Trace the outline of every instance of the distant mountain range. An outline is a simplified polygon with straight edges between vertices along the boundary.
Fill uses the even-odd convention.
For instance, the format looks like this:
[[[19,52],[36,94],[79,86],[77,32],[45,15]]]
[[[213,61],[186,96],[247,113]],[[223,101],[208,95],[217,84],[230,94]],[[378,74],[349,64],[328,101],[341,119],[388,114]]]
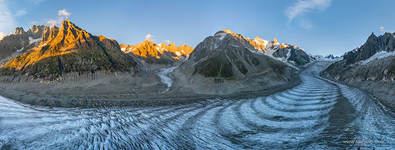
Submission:
[[[312,57],[311,57],[300,48],[297,46],[285,43],[279,43],[275,37],[273,41],[271,41],[263,40],[257,36],[252,41],[248,38],[245,39],[256,49],[259,50],[268,55],[276,58],[285,62],[291,63],[292,65],[301,66],[305,65],[314,60],[313,59]]]
[[[320,55],[311,55],[310,57],[314,58],[316,60],[333,60],[342,58],[344,56],[338,57],[340,56],[335,56],[332,54],[328,54],[330,55],[324,55],[326,56]]]
[[[140,98],[171,97],[183,97],[231,94],[251,91],[284,89],[299,84],[298,73],[302,67],[312,62],[314,58],[308,55],[300,48],[291,44],[279,43],[276,39],[269,41],[257,37],[251,40],[228,30],[222,30],[206,38],[194,48],[187,45],[176,46],[173,42],[167,45],[163,43],[157,44],[147,40],[135,45],[119,44],[116,40],[90,34],[68,20],[64,20],[59,27],[49,27],[44,25],[34,26],[26,32],[21,28],[16,28],[14,34],[7,35],[0,42],[0,89],[0,93],[13,99],[32,104],[59,106],[72,106],[76,103],[83,105],[97,105],[93,104],[86,104],[82,101],[77,101],[73,97],[78,94],[99,99],[110,96],[115,99],[122,95],[127,99]],[[12,93],[16,91],[23,91],[21,96]]]
[[[176,62],[181,62],[185,60],[193,50],[193,47],[186,45],[177,46],[173,43],[168,44],[170,45],[163,44],[165,43],[156,44],[148,40],[143,41],[143,42],[136,45],[129,45],[121,44],[120,46],[122,51],[126,53],[131,53],[137,56],[138,56],[144,61],[148,63],[169,64]]]
[[[147,40],[135,45],[118,44],[117,40],[109,39],[101,35],[95,36],[77,26],[68,20],[64,20],[59,28],[55,26],[51,28],[44,25],[34,26],[26,32],[20,27],[16,28],[14,34],[10,34],[0,41],[0,59],[1,66],[0,70],[2,75],[12,75],[16,74],[33,76],[35,78],[42,78],[50,80],[54,80],[69,72],[92,73],[96,71],[115,72],[119,71],[136,72],[143,70],[147,67],[143,65],[139,62],[145,62],[149,64],[166,64],[173,65],[183,63],[191,54],[195,61],[199,60],[212,54],[206,49],[218,49],[217,45],[213,45],[216,47],[207,47],[202,43],[197,46],[198,51],[194,53],[194,48],[187,45],[176,46],[173,42],[168,45],[163,43],[157,44]],[[228,30],[218,31],[214,36],[221,40],[229,35],[239,40],[235,43],[220,43],[233,49],[235,44],[242,43],[241,46],[247,49],[252,56],[259,56],[257,54],[264,54],[295,66],[301,66],[310,62],[311,58],[301,49],[296,46],[288,44],[281,44],[275,39],[272,41],[267,41],[257,37],[251,40]],[[259,60],[255,60],[236,64],[232,61],[230,68],[222,68],[232,70],[236,75],[237,70],[242,74],[246,74],[245,71],[252,72],[257,72],[257,68],[252,69],[251,63],[257,63]],[[203,67],[194,72],[203,73],[202,71],[209,71]],[[215,58],[215,62],[221,59],[226,59],[224,54],[223,58]],[[238,69],[234,70],[233,65],[235,65]],[[219,41],[211,41],[217,44]],[[223,40],[226,41],[234,41],[232,40]],[[209,68],[214,66],[207,66]]]

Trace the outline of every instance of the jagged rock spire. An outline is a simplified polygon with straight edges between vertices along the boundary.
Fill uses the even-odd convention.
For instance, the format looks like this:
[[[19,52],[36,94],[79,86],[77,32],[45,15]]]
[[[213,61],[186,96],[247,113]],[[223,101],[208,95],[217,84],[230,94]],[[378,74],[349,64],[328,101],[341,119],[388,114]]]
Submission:
[[[14,32],[14,34],[19,35],[25,33],[24,29],[21,27],[17,27]]]

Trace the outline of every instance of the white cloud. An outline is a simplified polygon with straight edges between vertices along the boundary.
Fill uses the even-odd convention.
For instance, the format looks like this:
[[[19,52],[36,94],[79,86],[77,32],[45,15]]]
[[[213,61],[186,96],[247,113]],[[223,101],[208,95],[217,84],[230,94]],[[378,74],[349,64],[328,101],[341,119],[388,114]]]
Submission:
[[[295,18],[295,17],[300,16],[307,12],[309,12],[313,10],[317,10],[322,11],[329,7],[331,4],[332,0],[298,0],[295,4],[287,9],[286,12],[285,12],[290,22]]]
[[[48,23],[50,27],[52,27],[56,25],[57,23],[58,25],[58,21],[53,19],[51,19],[47,21],[47,25]]]
[[[380,29],[383,33],[384,32],[386,31],[384,27],[382,26],[381,25]]]
[[[46,20],[47,24],[49,24],[50,27],[52,27],[56,25],[57,24],[59,24],[63,22],[65,18],[68,19],[66,18],[72,14],[68,12],[67,13],[66,9],[62,9],[64,10],[59,10],[58,12],[58,16],[59,16],[57,20],[53,19]]]
[[[5,32],[12,32],[15,26],[15,22],[14,17],[10,12],[8,8],[8,6],[5,0],[0,0],[0,32],[4,33]]]
[[[146,36],[146,40],[148,40],[154,42],[154,40],[153,37],[155,37],[150,34],[147,34]]]
[[[165,40],[166,43],[169,44],[171,43],[170,40]]]
[[[64,10],[59,10],[58,13],[59,16],[63,16],[67,19],[69,15],[70,17],[71,13],[67,12],[66,9],[62,9]]]
[[[6,35],[2,32],[0,32],[0,42],[5,36]]]
[[[32,21],[31,24],[34,25],[38,23],[37,21]]]
[[[25,9],[21,9],[23,10],[19,10],[15,13],[17,14],[14,14],[15,17],[17,17],[25,15],[27,13]]]

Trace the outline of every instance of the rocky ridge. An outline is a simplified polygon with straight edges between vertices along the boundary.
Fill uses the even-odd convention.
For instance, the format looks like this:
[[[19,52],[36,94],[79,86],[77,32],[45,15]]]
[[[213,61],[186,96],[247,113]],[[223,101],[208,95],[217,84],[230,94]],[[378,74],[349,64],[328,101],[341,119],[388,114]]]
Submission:
[[[275,37],[273,41],[271,41],[263,40],[257,36],[252,40],[248,38],[245,39],[255,48],[255,49],[272,57],[276,58],[285,62],[291,63],[292,65],[299,66],[303,66],[315,60],[311,57],[302,49],[297,46],[285,43],[279,43]]]
[[[154,42],[147,40],[143,41],[143,42],[136,45],[130,45],[120,44],[121,50],[126,53],[131,53],[137,56],[145,62],[152,64],[171,64],[184,61],[189,55],[193,50],[193,47],[191,47],[187,45],[183,45],[177,46],[173,43],[168,44],[170,45],[163,44],[165,43],[155,44]]]
[[[28,49],[32,48],[36,46],[40,43],[42,35],[46,27],[47,26],[43,25],[38,26],[34,25],[34,26],[26,31],[21,27],[17,27],[14,32],[14,33],[7,36],[0,40],[0,60],[4,59],[11,56],[16,52],[20,53]]]
[[[393,98],[395,95],[395,90],[388,90],[395,88],[395,45],[394,47],[395,42],[394,33],[386,33],[377,37],[372,33],[363,45],[353,50],[346,53],[343,57],[343,59],[336,62],[331,65],[321,73],[322,76],[345,83],[363,88],[370,92],[381,100],[385,104],[395,109],[395,102]]]

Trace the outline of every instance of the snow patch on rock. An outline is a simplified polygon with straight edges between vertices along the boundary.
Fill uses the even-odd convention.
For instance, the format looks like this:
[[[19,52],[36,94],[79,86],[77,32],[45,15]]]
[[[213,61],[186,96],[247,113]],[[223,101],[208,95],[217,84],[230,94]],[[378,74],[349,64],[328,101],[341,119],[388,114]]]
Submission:
[[[36,43],[37,43],[41,42],[41,38],[34,39],[31,37],[29,37],[29,44]]]
[[[219,33],[214,36],[220,37],[218,38],[221,40],[225,39],[224,38],[228,33]]]
[[[177,56],[181,56],[181,53],[177,51],[176,54]]]
[[[379,52],[367,59],[363,61],[362,61],[361,65],[365,65],[372,61],[377,59],[381,59],[392,56],[395,56],[395,52],[392,52],[383,51]]]
[[[20,48],[22,49],[17,50],[17,52],[22,52],[24,49],[24,47]]]

